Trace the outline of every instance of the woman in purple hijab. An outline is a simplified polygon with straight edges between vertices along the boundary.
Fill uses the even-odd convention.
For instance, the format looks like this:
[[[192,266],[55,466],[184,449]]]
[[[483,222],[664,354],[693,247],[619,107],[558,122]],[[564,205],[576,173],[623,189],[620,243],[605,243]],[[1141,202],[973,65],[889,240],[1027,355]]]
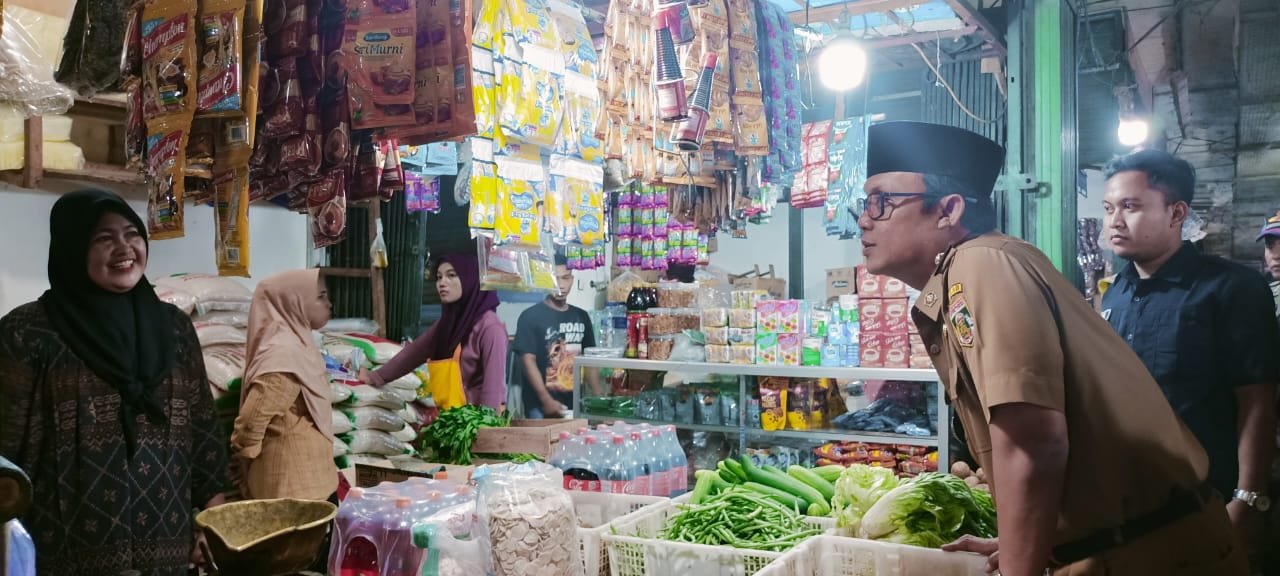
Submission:
[[[477,258],[473,255],[453,254],[442,257],[435,265],[434,273],[443,311],[441,318],[421,336],[379,369],[361,376],[367,383],[378,387],[401,377],[426,363],[431,377],[431,388],[437,407],[445,409],[464,404],[489,406],[501,412],[505,407],[507,396],[505,368],[507,360],[508,331],[495,312],[499,302],[495,292],[480,290],[480,273]]]

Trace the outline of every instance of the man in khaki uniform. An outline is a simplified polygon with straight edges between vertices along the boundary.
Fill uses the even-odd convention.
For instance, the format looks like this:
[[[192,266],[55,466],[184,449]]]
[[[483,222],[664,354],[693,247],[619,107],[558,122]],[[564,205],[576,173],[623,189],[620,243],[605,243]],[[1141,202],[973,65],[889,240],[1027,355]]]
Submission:
[[[922,291],[912,315],[966,431],[969,448],[987,472],[997,504],[1000,541],[965,539],[947,548],[991,554],[990,566],[1005,576],[1039,576],[1051,568],[1058,575],[1168,575],[1241,576],[1247,573],[1245,558],[1236,543],[1220,496],[1205,484],[1208,466],[1206,453],[1176,417],[1146,367],[1043,254],[1025,242],[996,232],[991,193],[1004,160],[999,145],[963,129],[909,122],[891,122],[870,127],[867,181],[859,212],[865,262],[870,272],[894,276]]]

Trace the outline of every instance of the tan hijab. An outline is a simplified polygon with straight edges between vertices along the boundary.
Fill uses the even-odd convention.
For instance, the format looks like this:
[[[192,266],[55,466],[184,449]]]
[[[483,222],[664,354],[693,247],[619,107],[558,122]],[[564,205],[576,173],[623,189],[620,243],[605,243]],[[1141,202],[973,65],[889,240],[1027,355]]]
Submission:
[[[255,291],[249,318],[246,367],[241,394],[242,403],[249,388],[259,377],[272,373],[285,373],[294,375],[302,384],[303,394],[309,414],[319,430],[332,441],[331,396],[324,359],[313,338],[308,312],[308,305],[318,298],[319,271],[315,269],[287,271],[263,280]]]

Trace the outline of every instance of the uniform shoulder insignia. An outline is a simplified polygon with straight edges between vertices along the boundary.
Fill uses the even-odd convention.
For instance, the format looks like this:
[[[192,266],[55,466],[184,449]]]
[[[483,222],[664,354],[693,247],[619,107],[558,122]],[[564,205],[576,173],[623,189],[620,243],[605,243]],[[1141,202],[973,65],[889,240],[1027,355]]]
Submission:
[[[976,340],[977,329],[976,322],[965,301],[961,284],[953,284],[948,291],[950,301],[948,311],[948,319],[958,344],[963,347],[973,347]]]

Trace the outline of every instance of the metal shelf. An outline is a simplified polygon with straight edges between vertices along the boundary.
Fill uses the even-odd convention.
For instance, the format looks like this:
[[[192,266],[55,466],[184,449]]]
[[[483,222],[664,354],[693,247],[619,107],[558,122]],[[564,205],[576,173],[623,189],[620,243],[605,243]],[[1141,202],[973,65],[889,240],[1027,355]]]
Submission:
[[[883,444],[895,444],[933,447],[938,445],[938,438],[934,436],[913,436],[900,434],[859,431],[823,430],[783,430],[769,431],[752,428],[744,429],[748,436],[757,437],[761,436],[812,440],[816,442],[841,441]]]
[[[580,414],[575,412],[573,417],[586,419],[590,421],[621,421],[631,424],[649,424],[655,426],[674,426],[680,429],[685,429],[697,431],[716,432],[738,434],[742,429],[738,426],[708,425],[651,420],[592,414]]]
[[[581,356],[574,359],[577,368],[614,368],[619,369],[712,374],[804,378],[827,378],[865,380],[888,380],[934,382],[939,380],[936,371],[923,369],[848,368],[832,367],[756,365],[681,362]]]
[[[772,438],[805,440],[818,442],[843,441],[937,447],[940,466],[949,466],[950,408],[946,403],[946,394],[935,370],[905,369],[852,368],[771,366],[677,362],[601,357],[575,357],[574,384],[574,406],[576,416],[593,420],[619,420],[630,423],[649,423],[655,425],[672,425],[681,429],[716,432],[737,435],[739,452],[747,450],[748,439]],[[713,426],[586,414],[582,409],[582,368],[598,369],[605,368],[628,370],[696,373],[737,376],[740,397],[748,397],[754,385],[747,377],[754,376],[771,376],[793,378],[829,378],[859,380],[887,380],[933,382],[938,387],[936,402],[938,418],[934,423],[936,434],[931,436],[913,436],[889,433],[848,431],[828,429],[818,430],[782,430],[770,431],[738,425],[732,426]],[[740,418],[746,419],[745,407],[740,404]]]

